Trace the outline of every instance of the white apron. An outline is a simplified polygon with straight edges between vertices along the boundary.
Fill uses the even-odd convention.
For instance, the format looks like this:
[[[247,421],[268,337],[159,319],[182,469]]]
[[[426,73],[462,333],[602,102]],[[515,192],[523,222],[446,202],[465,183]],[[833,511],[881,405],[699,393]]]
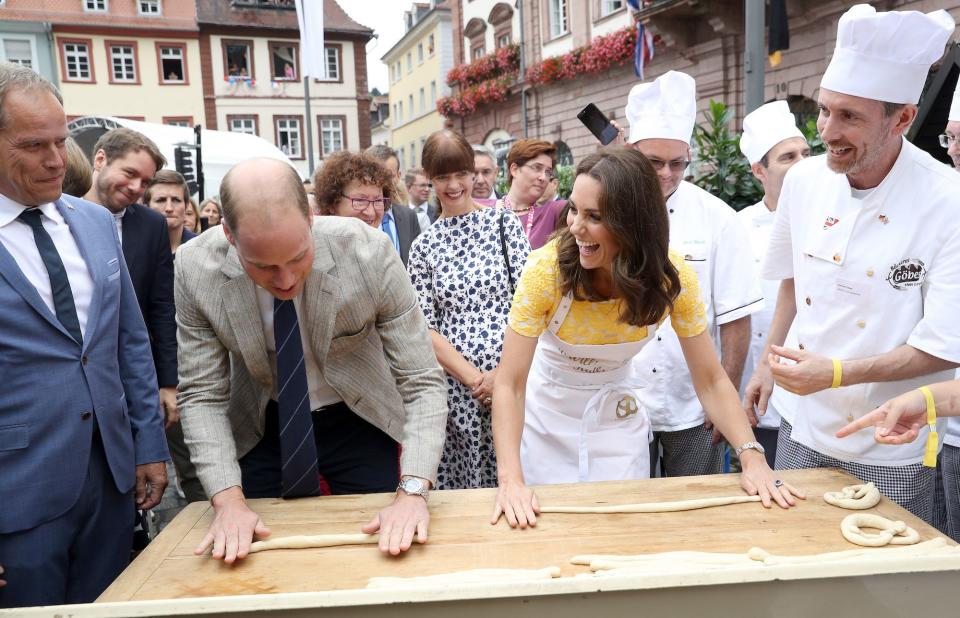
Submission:
[[[564,342],[556,335],[572,304],[572,294],[566,294],[547,328],[540,337],[526,385],[525,424],[522,435],[521,458],[525,481],[529,485],[649,478],[649,444],[652,434],[649,416],[639,395],[640,385],[629,380],[629,361],[653,338],[657,325],[649,325],[647,338],[636,342],[601,345],[575,345]]]

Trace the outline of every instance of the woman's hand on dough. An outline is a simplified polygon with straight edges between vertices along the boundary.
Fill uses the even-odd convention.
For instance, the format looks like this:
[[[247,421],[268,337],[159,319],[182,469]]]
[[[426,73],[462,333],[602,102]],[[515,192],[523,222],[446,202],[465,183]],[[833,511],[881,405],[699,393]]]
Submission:
[[[410,548],[415,534],[417,542],[422,544],[427,542],[429,521],[429,512],[426,501],[422,496],[412,495],[399,491],[393,503],[383,509],[368,523],[362,527],[361,531],[367,534],[372,534],[379,531],[379,539],[378,546],[381,551],[396,556]]]
[[[805,495],[800,491],[787,482],[782,482],[778,488],[777,483],[778,479],[775,472],[769,467],[763,454],[751,449],[743,451],[740,458],[743,472],[740,477],[741,486],[748,495],[759,495],[764,507],[771,508],[771,499],[784,509],[796,505],[796,498],[805,499]]]
[[[271,533],[257,513],[248,507],[240,487],[234,486],[216,494],[211,501],[215,513],[214,518],[207,533],[193,553],[201,556],[212,544],[213,548],[211,556],[215,559],[220,559],[229,564],[248,555],[253,536],[266,537]]]
[[[540,507],[536,496],[532,489],[528,488],[522,480],[510,481],[501,480],[498,487],[493,514],[490,521],[492,525],[496,524],[501,514],[507,519],[509,526],[523,528],[536,526],[536,517],[540,512]]]

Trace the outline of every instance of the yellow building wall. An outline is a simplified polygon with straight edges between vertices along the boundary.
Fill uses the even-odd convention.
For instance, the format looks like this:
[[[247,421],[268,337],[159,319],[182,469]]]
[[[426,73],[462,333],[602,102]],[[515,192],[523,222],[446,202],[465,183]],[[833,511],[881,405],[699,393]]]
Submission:
[[[388,69],[399,60],[401,65],[400,79],[392,81],[389,92],[392,131],[390,146],[402,154],[401,169],[421,166],[421,143],[433,132],[443,128],[443,118],[436,110],[435,100],[431,102],[431,81],[436,85],[436,98],[443,96],[443,83],[445,79],[441,67],[441,23],[435,23],[433,27],[424,30],[420,37],[412,38],[403,47],[397,48],[387,61]],[[395,104],[403,102],[403,112],[402,123],[394,116]],[[424,58],[422,63],[418,62],[417,45],[423,44]],[[419,91],[424,88],[424,108],[421,112]],[[407,71],[407,52],[412,54],[411,72]],[[433,52],[429,51],[428,43],[431,33],[435,42]],[[410,96],[413,96],[414,110],[409,109]],[[411,157],[411,144],[414,144],[413,153]]]
[[[160,37],[152,38],[56,33],[54,50],[66,114],[71,117],[93,115],[130,117],[161,124],[164,117],[190,117],[194,123],[204,124],[204,117],[199,46],[197,39],[170,38]],[[90,41],[94,83],[66,81],[60,42],[62,39],[73,40],[84,39]],[[108,40],[112,42],[124,42],[136,45],[138,84],[110,84],[111,69],[106,46]],[[187,84],[159,84],[157,43],[182,43],[186,45],[186,64]]]

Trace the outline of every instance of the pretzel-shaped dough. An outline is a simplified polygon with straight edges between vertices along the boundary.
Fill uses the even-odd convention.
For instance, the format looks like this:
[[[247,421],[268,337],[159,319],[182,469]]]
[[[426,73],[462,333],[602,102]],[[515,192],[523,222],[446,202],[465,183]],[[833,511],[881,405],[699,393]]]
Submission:
[[[884,546],[889,544],[898,545],[911,545],[919,542],[920,537],[916,530],[909,527],[902,521],[893,521],[875,514],[859,513],[846,516],[841,523],[841,532],[845,539],[852,543],[863,546],[872,547]],[[863,528],[875,529],[881,531],[876,534],[868,534],[864,532]]]
[[[862,510],[872,508],[880,502],[881,494],[872,481],[865,484],[846,486],[839,492],[828,492],[824,494],[823,498],[825,502],[838,507],[851,510]]]

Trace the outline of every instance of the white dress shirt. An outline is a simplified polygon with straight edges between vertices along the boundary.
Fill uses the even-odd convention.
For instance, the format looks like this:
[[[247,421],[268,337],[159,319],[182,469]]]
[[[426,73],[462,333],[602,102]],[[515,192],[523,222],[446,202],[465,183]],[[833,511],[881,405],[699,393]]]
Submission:
[[[56,315],[50,279],[42,259],[31,228],[17,218],[26,207],[0,193],[0,241],[17,263],[27,280],[33,285],[52,314]],[[42,213],[41,220],[43,227],[50,235],[64,265],[73,296],[81,333],[85,336],[93,290],[93,281],[85,261],[67,223],[53,202],[38,206]]]
[[[429,201],[426,201],[420,205],[409,204],[409,207],[416,212],[419,225],[422,232],[426,231],[432,223],[429,217]]]
[[[110,212],[114,218],[117,229],[118,235],[121,245],[123,241],[123,218],[126,212],[126,208],[117,213]]]
[[[706,308],[707,330],[719,350],[719,326],[749,315],[763,308],[764,302],[747,233],[731,208],[721,200],[693,184],[683,181],[667,201],[670,230],[670,248],[684,256],[687,263],[696,271],[702,298]],[[632,364],[634,375],[647,387],[642,392],[655,431],[678,431],[704,423],[704,411],[698,399],[676,333],[666,320],[658,331],[657,337],[636,356]]]
[[[340,395],[327,383],[320,370],[310,345],[310,325],[300,319],[304,314],[300,295],[294,299],[300,332],[309,393],[311,410],[343,401]],[[269,359],[273,367],[276,367],[276,349],[274,331],[274,297],[267,290],[255,285],[259,310],[263,327],[264,338]],[[275,384],[271,397],[275,402],[278,397]]]
[[[903,139],[900,155],[882,183],[862,199],[855,197],[845,175],[828,170],[824,155],[798,162],[786,175],[762,273],[765,278],[794,278],[797,314],[786,340],[787,346],[842,360],[881,355],[906,344],[942,359],[960,362],[960,323],[955,319],[960,299],[960,175]],[[910,379],[845,386],[795,398],[792,438],[814,450],[841,460],[879,466],[899,466],[921,462],[926,441],[925,428],[915,442],[898,446],[877,444],[872,431],[862,431],[841,440],[833,436],[840,427],[896,396],[926,384],[952,379],[953,369]],[[772,399],[779,409],[784,390],[775,386]],[[947,421],[941,419],[938,430],[942,436]]]
[[[780,281],[760,279],[760,285],[764,300],[764,308],[751,315],[751,338],[740,387],[741,396],[752,375],[757,363],[761,360],[763,351],[766,344],[779,290]],[[775,214],[762,201],[738,212],[737,217],[747,231],[758,275],[761,263],[766,253]],[[768,404],[766,413],[759,417],[759,427],[771,429],[779,428],[781,416],[775,406]]]

